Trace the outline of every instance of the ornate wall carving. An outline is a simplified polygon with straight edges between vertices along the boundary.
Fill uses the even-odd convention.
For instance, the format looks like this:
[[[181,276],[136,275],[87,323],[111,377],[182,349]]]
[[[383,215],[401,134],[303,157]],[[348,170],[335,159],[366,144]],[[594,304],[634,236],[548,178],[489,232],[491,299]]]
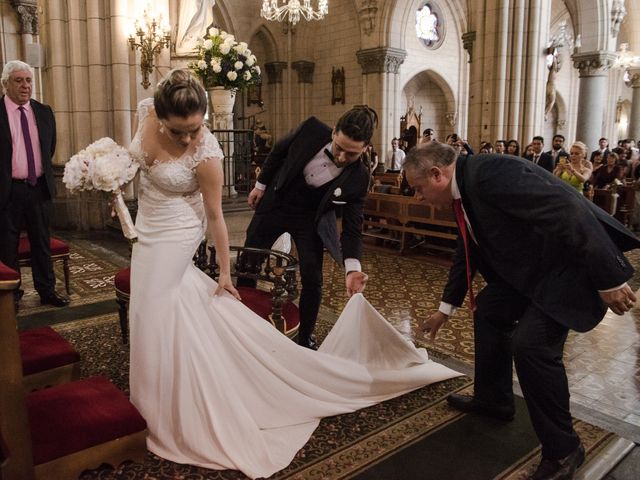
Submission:
[[[377,0],[363,0],[358,4],[357,9],[360,21],[360,26],[363,33],[368,36],[374,31],[375,27],[375,23],[377,11],[378,11]]]
[[[265,69],[267,77],[267,84],[281,84],[283,81],[283,71],[288,67],[286,62],[275,61],[277,62],[271,62],[265,63]]]
[[[38,35],[38,17],[37,0],[11,0],[11,4],[17,13],[22,28],[21,33],[23,34]]]
[[[401,65],[404,61],[407,55],[406,50],[388,47],[379,47],[377,48],[361,50],[356,53],[358,61],[362,68],[363,74],[378,73],[392,73],[397,74]]]
[[[608,70],[612,67],[614,62],[617,57],[614,53],[606,52],[589,52],[574,54],[572,57],[574,67],[579,70],[579,77],[602,76],[606,75]]]
[[[313,76],[315,68],[315,63],[308,61],[300,60],[292,63],[292,67],[298,74],[298,83],[313,83]]]

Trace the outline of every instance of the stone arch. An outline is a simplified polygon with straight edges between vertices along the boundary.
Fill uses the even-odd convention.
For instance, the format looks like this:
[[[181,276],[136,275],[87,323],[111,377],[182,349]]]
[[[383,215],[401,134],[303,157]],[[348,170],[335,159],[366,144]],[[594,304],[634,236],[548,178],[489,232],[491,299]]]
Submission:
[[[402,87],[402,102],[401,111],[406,111],[409,104],[413,102],[415,110],[422,114],[422,128],[433,128],[436,132],[436,138],[443,141],[445,136],[452,131],[451,120],[455,120],[455,114],[457,107],[453,91],[448,82],[435,71],[428,69],[419,72],[412,76]]]

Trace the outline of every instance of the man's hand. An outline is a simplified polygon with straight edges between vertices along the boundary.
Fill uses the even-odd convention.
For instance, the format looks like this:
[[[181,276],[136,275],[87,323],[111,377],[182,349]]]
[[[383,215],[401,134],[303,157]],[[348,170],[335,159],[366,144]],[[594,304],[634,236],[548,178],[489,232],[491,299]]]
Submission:
[[[602,299],[612,311],[618,315],[620,315],[632,309],[637,299],[631,288],[626,283],[624,286],[616,290],[598,293]]]
[[[437,333],[441,326],[445,324],[448,320],[449,316],[439,311],[429,316],[420,326],[419,324],[419,329],[427,333],[430,333],[430,338],[432,341],[435,340]]]
[[[368,275],[363,272],[351,271],[346,276],[346,287],[347,293],[350,298],[352,296],[356,293],[360,293],[364,291],[366,283],[368,279]]]
[[[248,197],[248,202],[249,206],[253,209],[255,209],[260,201],[264,194],[264,190],[259,189],[254,187],[250,193]]]

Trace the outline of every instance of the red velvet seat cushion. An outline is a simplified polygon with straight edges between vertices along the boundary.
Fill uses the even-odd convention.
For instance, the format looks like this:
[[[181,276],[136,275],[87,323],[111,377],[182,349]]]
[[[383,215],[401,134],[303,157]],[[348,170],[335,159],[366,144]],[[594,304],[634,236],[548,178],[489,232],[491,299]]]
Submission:
[[[237,288],[242,298],[242,302],[250,309],[261,317],[267,320],[272,311],[272,293],[249,287],[241,286]],[[289,331],[299,325],[300,320],[298,307],[291,302],[287,302],[283,306],[282,312],[285,320],[286,330]]]
[[[114,284],[116,289],[126,294],[130,294],[130,267],[118,271],[114,279]]]
[[[6,266],[4,263],[0,262],[0,281],[12,282],[20,280],[20,274],[14,270]]]
[[[68,341],[50,327],[42,327],[28,330],[20,333],[19,337],[23,371],[23,375],[29,375],[73,363],[80,361],[80,355]]]
[[[61,240],[50,236],[50,245],[51,255],[53,256],[69,254],[69,248],[68,244]],[[23,260],[31,258],[31,248],[30,243],[28,237],[24,236],[19,238],[18,256],[19,260]]]
[[[33,447],[34,464],[37,465],[146,429],[146,422],[121,391],[103,377],[93,377],[87,379],[45,389],[29,394],[26,399]]]

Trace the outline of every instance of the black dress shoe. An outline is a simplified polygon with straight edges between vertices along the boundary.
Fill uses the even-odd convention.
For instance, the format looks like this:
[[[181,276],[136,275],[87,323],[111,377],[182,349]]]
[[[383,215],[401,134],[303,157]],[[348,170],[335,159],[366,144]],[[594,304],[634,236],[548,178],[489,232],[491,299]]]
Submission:
[[[64,297],[60,295],[56,292],[52,292],[51,294],[45,296],[41,296],[40,301],[41,305],[51,305],[57,307],[66,307],[69,303],[69,299]]]
[[[318,349],[318,345],[314,336],[313,335],[307,338],[301,338],[297,341],[299,345],[312,350],[316,350]]]
[[[532,476],[529,477],[530,480],[569,480],[573,479],[577,468],[581,466],[585,458],[585,451],[583,445],[579,444],[578,448],[564,458],[556,460],[550,460],[543,457],[537,469]]]
[[[509,421],[513,420],[515,413],[515,407],[507,405],[496,405],[479,401],[468,395],[454,394],[450,394],[447,398],[447,403],[456,409],[466,413],[474,413],[490,417],[504,421]]]

